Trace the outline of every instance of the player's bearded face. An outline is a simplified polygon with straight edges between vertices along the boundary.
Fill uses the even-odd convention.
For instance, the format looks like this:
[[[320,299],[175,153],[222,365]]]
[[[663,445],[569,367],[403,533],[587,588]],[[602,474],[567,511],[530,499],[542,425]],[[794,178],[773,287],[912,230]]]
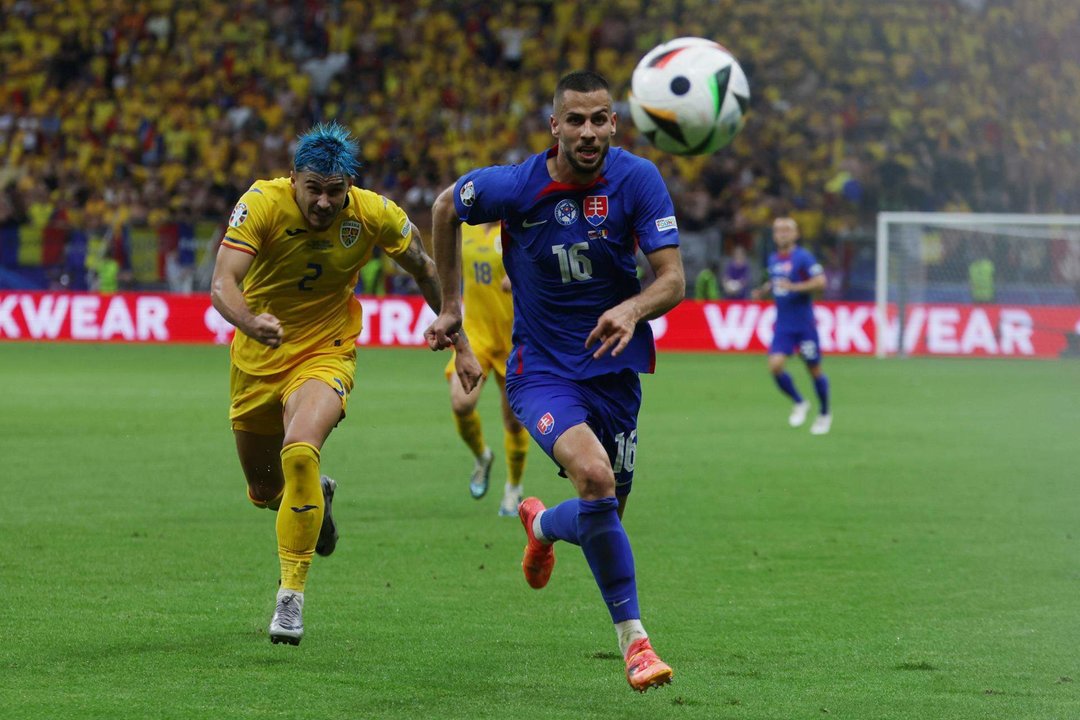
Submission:
[[[309,225],[315,230],[326,230],[333,224],[338,214],[343,208],[348,191],[351,186],[351,180],[341,175],[321,175],[312,171],[293,172],[291,176],[296,202]]]
[[[552,121],[553,132],[559,140],[560,150],[575,173],[589,176],[598,173],[610,148],[610,138],[614,134],[616,125],[616,114],[612,109],[610,94],[603,90],[586,93],[566,91]]]

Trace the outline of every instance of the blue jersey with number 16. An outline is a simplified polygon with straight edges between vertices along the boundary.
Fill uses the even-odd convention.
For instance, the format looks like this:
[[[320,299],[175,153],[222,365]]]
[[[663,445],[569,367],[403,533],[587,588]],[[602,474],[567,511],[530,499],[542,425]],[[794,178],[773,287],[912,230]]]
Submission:
[[[460,220],[470,225],[499,220],[503,221],[503,264],[512,284],[514,310],[513,349],[507,363],[507,377],[530,372],[547,372],[580,379],[628,369],[651,373],[656,362],[652,332],[647,322],[640,323],[625,350],[617,357],[591,358],[597,346],[587,349],[584,343],[602,313],[641,291],[634,259],[638,246],[646,255],[664,247],[678,246],[678,232],[671,198],[654,163],[617,147],[610,149],[600,176],[586,186],[554,182],[547,169],[547,159],[557,151],[554,147],[517,165],[488,167],[472,171],[458,180],[453,198]]]

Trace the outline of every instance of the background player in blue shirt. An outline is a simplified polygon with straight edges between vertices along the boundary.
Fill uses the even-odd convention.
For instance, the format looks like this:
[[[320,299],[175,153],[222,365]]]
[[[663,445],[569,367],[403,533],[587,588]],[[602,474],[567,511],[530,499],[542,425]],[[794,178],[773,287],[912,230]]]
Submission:
[[[595,72],[577,71],[564,76],[556,86],[550,128],[558,144],[518,165],[486,167],[466,174],[439,196],[434,205],[434,250],[444,296],[443,310],[426,332],[432,349],[446,348],[462,323],[458,223],[503,222],[503,263],[514,288],[513,348],[507,363],[506,388],[515,415],[573,484],[579,496],[547,510],[538,498],[525,498],[518,510],[528,538],[522,565],[528,583],[536,589],[547,585],[554,563],[553,541],[562,540],[580,545],[615,624],[630,686],[640,691],[669,682],[673,671],[655,655],[640,619],[633,556],[621,519],[632,481],[637,441],[637,417],[641,399],[638,373],[653,371],[656,351],[648,322],[678,305],[686,289],[672,201],[656,166],[609,143],[617,123],[607,82]],[[640,247],[657,277],[643,292],[636,277],[635,253]]]
[[[755,298],[770,291],[775,299],[776,315],[773,339],[769,349],[768,363],[777,385],[795,403],[788,420],[792,427],[802,426],[811,405],[799,393],[784,366],[787,357],[798,351],[813,378],[814,385],[820,404],[820,413],[811,426],[811,433],[817,435],[829,433],[831,425],[828,379],[821,370],[821,353],[811,297],[811,293],[825,289],[826,280],[823,269],[810,252],[796,244],[799,238],[797,222],[792,217],[778,217],[773,222],[773,237],[777,250],[768,257],[768,279],[755,293]]]

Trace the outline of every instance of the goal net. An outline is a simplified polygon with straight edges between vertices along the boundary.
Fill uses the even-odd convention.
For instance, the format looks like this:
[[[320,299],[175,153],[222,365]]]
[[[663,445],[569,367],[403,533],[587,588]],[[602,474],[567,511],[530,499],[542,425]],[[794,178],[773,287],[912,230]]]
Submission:
[[[886,212],[878,215],[876,245],[876,347],[878,356],[919,354],[974,355],[1027,355],[1048,353],[1030,352],[1036,333],[1047,334],[1042,343],[1057,355],[1080,354],[1080,235],[1080,216],[1052,215]],[[951,324],[941,318],[958,320]]]

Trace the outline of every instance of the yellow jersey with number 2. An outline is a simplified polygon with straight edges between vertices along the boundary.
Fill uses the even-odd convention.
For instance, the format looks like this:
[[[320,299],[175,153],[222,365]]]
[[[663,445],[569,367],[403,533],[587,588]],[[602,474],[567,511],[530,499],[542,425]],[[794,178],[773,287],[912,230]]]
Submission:
[[[282,323],[283,341],[279,348],[269,348],[237,331],[231,347],[232,362],[241,370],[254,376],[279,373],[312,356],[354,352],[356,339],[362,327],[361,306],[354,293],[360,267],[369,259],[374,245],[379,245],[392,258],[405,253],[411,241],[411,223],[402,209],[386,198],[368,190],[354,186],[348,192],[345,205],[332,226],[324,231],[311,231],[295,200],[289,177],[256,181],[234,207],[222,245],[255,256],[243,283],[243,293],[252,314],[270,313]]]

